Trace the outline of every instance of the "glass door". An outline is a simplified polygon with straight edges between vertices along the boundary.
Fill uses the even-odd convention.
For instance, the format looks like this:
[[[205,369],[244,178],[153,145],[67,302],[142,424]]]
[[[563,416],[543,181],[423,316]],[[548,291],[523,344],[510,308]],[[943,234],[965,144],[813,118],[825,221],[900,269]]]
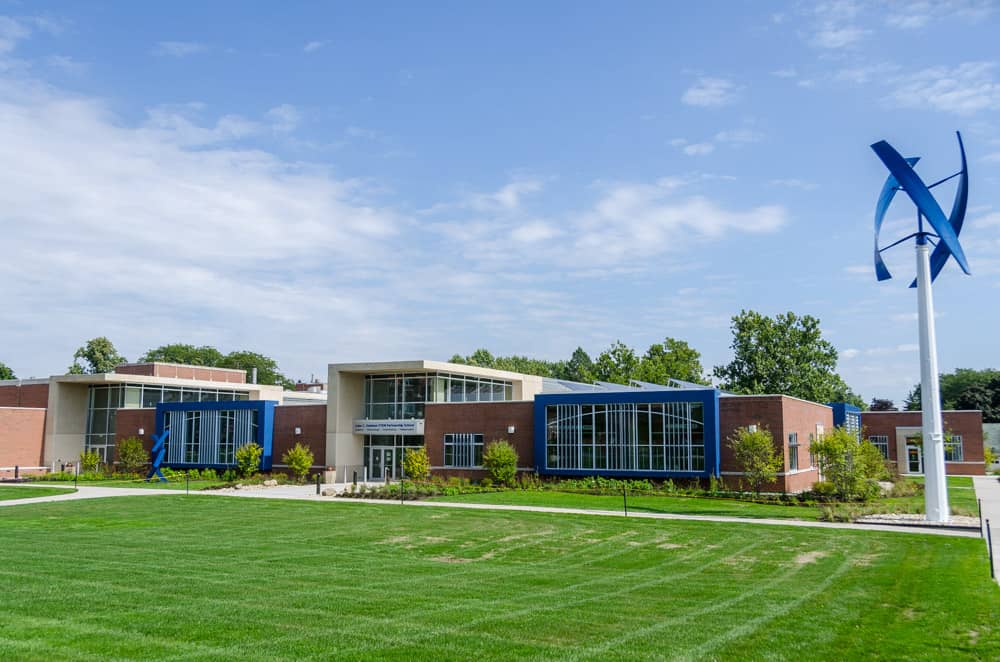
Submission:
[[[913,474],[922,474],[922,451],[921,446],[914,444],[907,444],[906,448],[907,454],[907,472]]]
[[[384,481],[387,470],[391,478],[395,476],[395,464],[394,449],[391,447],[371,447],[369,451],[369,480],[374,481]]]

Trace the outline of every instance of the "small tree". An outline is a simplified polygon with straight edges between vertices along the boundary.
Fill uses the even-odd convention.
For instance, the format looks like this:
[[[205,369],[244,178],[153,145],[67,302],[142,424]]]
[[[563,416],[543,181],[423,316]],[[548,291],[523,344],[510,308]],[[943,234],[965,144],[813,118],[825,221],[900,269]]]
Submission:
[[[282,456],[282,462],[287,465],[289,469],[293,474],[298,482],[303,482],[306,475],[313,464],[314,456],[311,450],[300,443],[296,443],[296,445]]]
[[[778,472],[783,468],[783,457],[776,452],[772,435],[767,429],[758,426],[756,429],[738,428],[736,432],[729,440],[729,446],[733,451],[737,460],[743,469],[744,475],[755,495],[759,496],[762,484],[774,481]]]
[[[430,462],[425,448],[421,447],[419,448],[411,448],[406,450],[403,462],[403,468],[406,476],[416,481],[424,481],[430,476]]]
[[[837,496],[843,499],[866,499],[878,493],[877,481],[889,477],[881,452],[869,441],[860,439],[856,432],[838,426],[818,439],[812,441],[811,450],[815,457],[823,479],[831,483]]]
[[[12,380],[17,378],[13,370],[11,369],[2,362],[0,362],[0,380]]]
[[[483,451],[482,465],[489,471],[492,478],[496,483],[511,486],[514,481],[519,457],[514,447],[505,439],[498,439],[489,443]]]
[[[100,454],[96,451],[83,451],[80,456],[80,468],[82,473],[95,473],[98,471],[100,464]]]
[[[236,450],[235,455],[238,471],[241,477],[248,478],[256,474],[260,467],[261,458],[263,453],[263,448],[259,445],[255,443],[250,443]]]
[[[135,473],[140,471],[149,461],[149,454],[145,449],[142,440],[134,436],[120,440],[117,445],[117,453],[119,466],[127,473]]]

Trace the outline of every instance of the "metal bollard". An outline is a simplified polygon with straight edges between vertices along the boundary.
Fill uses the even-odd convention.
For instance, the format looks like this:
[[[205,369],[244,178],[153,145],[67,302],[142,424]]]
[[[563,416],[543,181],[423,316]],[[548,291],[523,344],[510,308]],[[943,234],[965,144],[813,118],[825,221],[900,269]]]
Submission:
[[[316,494],[319,495],[321,494],[321,476],[318,472],[316,475]]]
[[[985,536],[983,529],[983,521],[981,505],[981,498],[977,499],[977,503],[979,520],[981,539]]]
[[[356,487],[357,483],[357,472],[355,469],[353,472],[353,483]]]
[[[990,568],[991,578],[995,578],[994,563],[993,557],[992,542],[992,538],[990,528],[989,519],[986,519],[986,529],[988,544],[988,548],[990,564]]]
[[[628,516],[627,499],[627,484],[623,482],[623,495],[624,509],[624,513],[626,517]]]
[[[19,479],[19,466],[15,464],[14,471],[14,478],[15,480]]]

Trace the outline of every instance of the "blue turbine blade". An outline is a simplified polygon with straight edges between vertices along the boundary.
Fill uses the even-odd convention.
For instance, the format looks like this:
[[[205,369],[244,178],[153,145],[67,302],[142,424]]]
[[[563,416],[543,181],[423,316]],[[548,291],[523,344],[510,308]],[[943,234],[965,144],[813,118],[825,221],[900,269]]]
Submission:
[[[880,195],[876,209],[874,227],[874,261],[877,278],[880,281],[891,279],[891,274],[884,263],[879,246],[879,236],[885,215],[897,191],[899,184],[891,173],[887,178]],[[905,160],[911,167],[919,161],[920,157],[910,157]]]
[[[961,231],[966,213],[968,197],[968,174],[966,156],[960,132],[956,132],[959,143],[962,167],[955,198],[949,221],[955,232],[956,239]],[[944,245],[939,243],[930,256],[931,279],[933,283],[945,265],[951,253]],[[916,287],[916,279],[910,284],[911,288]],[[962,269],[968,274],[968,269]]]
[[[936,200],[912,168],[898,152],[885,141],[880,141],[870,146],[895,177],[901,186],[933,228],[941,240],[939,247],[943,246],[954,256],[956,261],[965,273],[969,273],[967,261],[952,224],[945,216]]]

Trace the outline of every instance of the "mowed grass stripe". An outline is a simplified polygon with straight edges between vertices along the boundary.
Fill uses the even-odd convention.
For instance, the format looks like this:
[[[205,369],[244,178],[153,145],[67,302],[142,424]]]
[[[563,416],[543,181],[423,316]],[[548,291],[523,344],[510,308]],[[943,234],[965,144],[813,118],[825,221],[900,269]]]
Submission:
[[[12,590],[0,594],[0,658],[293,659],[341,657],[372,659],[505,659],[597,654],[604,659],[658,659],[700,656],[751,660],[765,650],[772,659],[842,656],[842,650],[877,652],[889,630],[896,650],[918,660],[924,651],[972,659],[998,657],[998,590],[990,581],[981,541],[885,533],[752,527],[744,525],[522,513],[401,508],[396,504],[306,503],[171,496],[18,506],[0,514],[5,563],[0,578]],[[49,632],[48,621],[74,623],[70,633]],[[939,573],[939,581],[918,581],[927,569]],[[795,561],[803,553],[826,554],[804,563]]]

